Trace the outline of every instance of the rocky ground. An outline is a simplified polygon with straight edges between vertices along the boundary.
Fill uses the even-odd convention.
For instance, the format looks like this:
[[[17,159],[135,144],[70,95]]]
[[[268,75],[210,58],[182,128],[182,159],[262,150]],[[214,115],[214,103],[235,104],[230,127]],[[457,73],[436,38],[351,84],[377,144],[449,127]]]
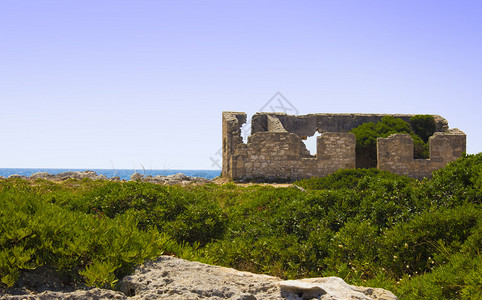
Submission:
[[[387,290],[375,288],[360,287],[349,285],[341,279],[336,277],[318,278],[284,281],[276,277],[243,272],[232,269],[188,261],[168,256],[162,256],[154,261],[150,261],[136,269],[133,275],[125,277],[120,283],[118,291],[95,288],[79,287],[74,288],[61,285],[53,274],[39,275],[25,274],[17,287],[7,290],[8,294],[0,294],[0,299],[130,299],[171,299],[175,300],[200,299],[224,299],[241,300],[274,299],[294,300],[303,299],[321,299],[394,300],[398,298]]]
[[[222,184],[227,183],[232,181],[219,177],[212,180],[200,177],[191,177],[181,173],[166,176],[160,175],[153,176],[149,175],[145,176],[139,173],[134,173],[130,178],[131,181],[135,181],[148,182],[163,185],[180,185],[184,186],[191,185],[199,185],[209,183]],[[8,178],[17,178],[34,180],[41,179],[59,182],[71,179],[77,179],[81,180],[85,178],[95,180],[126,181],[119,178],[121,177],[115,177],[109,178],[104,175],[98,174],[94,171],[86,170],[88,171],[73,171],[56,174],[51,174],[47,172],[40,172],[33,174],[29,177],[16,174],[8,176]],[[290,183],[265,183],[257,182],[259,183],[243,182],[235,182],[235,184],[241,186],[264,185],[276,187],[287,187],[293,185]],[[5,176],[0,176],[0,179],[5,179]]]
[[[17,174],[11,175],[7,178],[19,178],[32,180],[41,179],[55,181],[64,181],[70,179],[79,179],[81,180],[87,178],[93,180],[101,180],[122,181],[119,177],[108,178],[104,175],[98,175],[96,172],[87,170],[88,171],[73,171],[56,174],[52,174],[45,172],[39,172],[34,174],[29,177],[18,175]],[[181,173],[165,176],[161,175],[151,176],[152,175],[145,176],[138,173],[134,173],[129,180],[134,181],[138,181],[154,183],[164,185],[172,185],[177,184],[181,185],[202,184],[211,182],[211,180],[200,177],[193,177],[187,176]]]

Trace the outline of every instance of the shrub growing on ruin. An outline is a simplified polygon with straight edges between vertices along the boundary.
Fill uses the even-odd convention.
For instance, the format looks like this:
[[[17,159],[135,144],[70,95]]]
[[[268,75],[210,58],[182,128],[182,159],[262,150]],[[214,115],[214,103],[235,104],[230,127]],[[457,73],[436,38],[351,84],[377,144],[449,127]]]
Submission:
[[[356,168],[374,168],[377,164],[377,137],[385,138],[393,134],[400,133],[409,134],[413,140],[414,144],[414,158],[428,158],[428,144],[423,141],[422,138],[413,132],[409,124],[401,119],[390,116],[385,116],[377,123],[370,122],[361,124],[357,127],[352,129],[351,132],[355,134],[356,140]],[[415,124],[419,124],[416,118],[415,120]],[[420,128],[424,128],[422,125]]]
[[[409,122],[412,129],[414,133],[420,137],[423,141],[425,143],[427,143],[430,136],[431,136],[435,133],[436,127],[436,123],[434,117],[431,115],[416,115],[412,117],[411,117]]]

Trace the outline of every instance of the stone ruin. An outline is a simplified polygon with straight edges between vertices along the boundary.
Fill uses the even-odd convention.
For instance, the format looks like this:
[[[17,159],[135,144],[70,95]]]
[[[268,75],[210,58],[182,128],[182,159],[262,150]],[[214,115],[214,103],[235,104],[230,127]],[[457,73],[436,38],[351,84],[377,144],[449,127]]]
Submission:
[[[245,144],[241,135],[241,128],[248,118],[245,112],[223,112],[222,141],[223,158],[222,177],[237,181],[255,180],[266,181],[291,181],[305,178],[326,176],[340,169],[354,169],[356,165],[356,144],[355,135],[349,131],[363,123],[380,121],[383,116],[391,116],[408,122],[413,115],[401,114],[325,114],[289,115],[282,113],[256,113],[251,120],[251,134]],[[377,138],[377,168],[419,179],[430,177],[432,172],[459,158],[466,150],[466,134],[457,129],[449,129],[447,121],[441,116],[433,115],[436,123],[436,133],[429,138],[429,159],[414,159],[414,140],[407,134],[394,134],[386,138]],[[316,132],[322,133],[317,138],[316,155],[311,155],[303,142],[308,136],[313,136]]]

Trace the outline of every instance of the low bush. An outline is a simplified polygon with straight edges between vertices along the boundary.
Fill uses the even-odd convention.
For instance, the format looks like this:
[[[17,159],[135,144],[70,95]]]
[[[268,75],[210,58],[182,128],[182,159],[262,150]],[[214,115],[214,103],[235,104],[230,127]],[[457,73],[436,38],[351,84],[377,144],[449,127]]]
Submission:
[[[109,218],[114,218],[128,212],[135,218],[138,228],[142,230],[155,225],[158,230],[166,233],[180,243],[186,242],[190,244],[199,243],[203,245],[219,237],[223,234],[226,224],[226,219],[217,200],[209,197],[209,193],[204,192],[200,189],[193,191],[177,186],[162,186],[150,183],[132,182],[121,183],[117,182],[105,182],[93,187],[89,191],[84,193],[75,199],[67,199],[61,203],[56,202],[69,209],[89,213],[102,214]]]
[[[405,274],[413,275],[430,272],[433,268],[447,263],[451,255],[455,254],[461,251],[464,244],[470,236],[474,234],[472,229],[476,228],[477,224],[482,218],[482,211],[476,206],[470,204],[455,208],[444,208],[440,210],[429,210],[416,217],[409,222],[397,225],[385,232],[380,242],[381,247],[379,255],[380,261],[383,266],[396,277],[401,277]]]
[[[100,286],[113,286],[119,278],[128,273],[134,265],[162,254],[162,245],[169,238],[152,228],[143,231],[137,230],[135,222],[131,216],[127,215],[120,216],[114,219],[109,219],[101,215],[90,215],[80,212],[73,212],[26,195],[13,196],[8,192],[0,194],[0,276],[2,283],[11,286],[19,276],[19,271],[23,269],[33,269],[44,265],[62,271],[74,280],[79,280],[81,274],[88,283]]]
[[[0,276],[3,287],[12,285],[22,271],[43,266],[50,266],[64,273],[69,280],[104,287],[112,287],[137,264],[162,253],[254,272],[274,275],[288,279],[307,277],[339,276],[351,284],[387,288],[403,299],[476,299],[481,295],[482,198],[482,154],[465,156],[433,174],[433,178],[420,181],[373,169],[341,170],[327,177],[306,179],[294,183],[298,187],[279,188],[255,185],[243,187],[232,184],[185,187],[161,186],[138,182],[79,181],[71,180],[61,183],[38,180],[33,182],[17,179],[0,180]]]
[[[357,187],[360,181],[366,177],[372,179],[382,177],[398,178],[398,176],[387,171],[382,171],[378,169],[372,168],[370,169],[341,169],[330,175],[325,177],[314,177],[297,181],[295,184],[306,189],[316,190],[329,189],[353,189]]]

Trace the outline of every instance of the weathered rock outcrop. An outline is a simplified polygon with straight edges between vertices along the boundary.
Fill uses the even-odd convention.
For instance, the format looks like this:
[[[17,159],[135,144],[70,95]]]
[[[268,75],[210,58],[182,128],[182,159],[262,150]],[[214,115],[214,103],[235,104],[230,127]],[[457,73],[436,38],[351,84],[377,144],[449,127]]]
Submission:
[[[13,174],[7,177],[10,179],[28,179],[28,177],[21,175],[17,174]]]
[[[94,180],[107,180],[108,178],[104,175],[99,175],[95,172],[93,171],[87,170],[85,171],[71,171],[55,174],[51,174],[47,172],[39,172],[34,174],[30,176],[30,179],[42,179],[51,180],[62,181],[70,179],[79,179],[81,180],[86,178]]]
[[[349,299],[368,300],[372,299],[385,300],[394,300],[398,298],[387,290],[376,288],[357,287],[348,284],[338,277],[317,278],[283,281],[276,277],[243,272],[232,269],[188,261],[168,256],[161,256],[157,260],[148,262],[136,269],[133,275],[125,277],[120,283],[120,291],[114,291],[95,288],[72,291],[46,291],[36,294],[10,295],[0,296],[0,299],[136,299],[172,299],[176,300],[193,299],[226,299],[239,300],[274,299],[286,300],[311,299]]]
[[[118,181],[122,180],[118,177],[107,178],[106,176],[101,174],[99,175],[94,171],[87,170],[85,171],[72,171],[55,174],[51,174],[47,172],[40,172],[33,174],[29,177],[16,174],[11,175],[7,178],[12,179],[16,178],[23,179],[28,179],[32,180],[41,179],[55,181],[64,181],[70,179],[77,179],[81,180],[87,178],[93,180],[103,180]],[[165,176],[161,175],[151,176],[152,175],[145,176],[135,172],[130,178],[131,181],[138,181],[147,182],[164,185],[171,185],[178,184],[182,185],[199,184],[203,184],[212,182],[211,180],[200,177],[191,177],[181,173]]]
[[[138,173],[134,173],[129,180],[134,181],[138,181],[147,182],[165,185],[171,185],[178,184],[183,185],[198,184],[202,184],[211,182],[211,180],[205,178],[199,177],[191,177],[181,173],[166,176],[162,175],[150,176],[152,175],[144,176]]]

